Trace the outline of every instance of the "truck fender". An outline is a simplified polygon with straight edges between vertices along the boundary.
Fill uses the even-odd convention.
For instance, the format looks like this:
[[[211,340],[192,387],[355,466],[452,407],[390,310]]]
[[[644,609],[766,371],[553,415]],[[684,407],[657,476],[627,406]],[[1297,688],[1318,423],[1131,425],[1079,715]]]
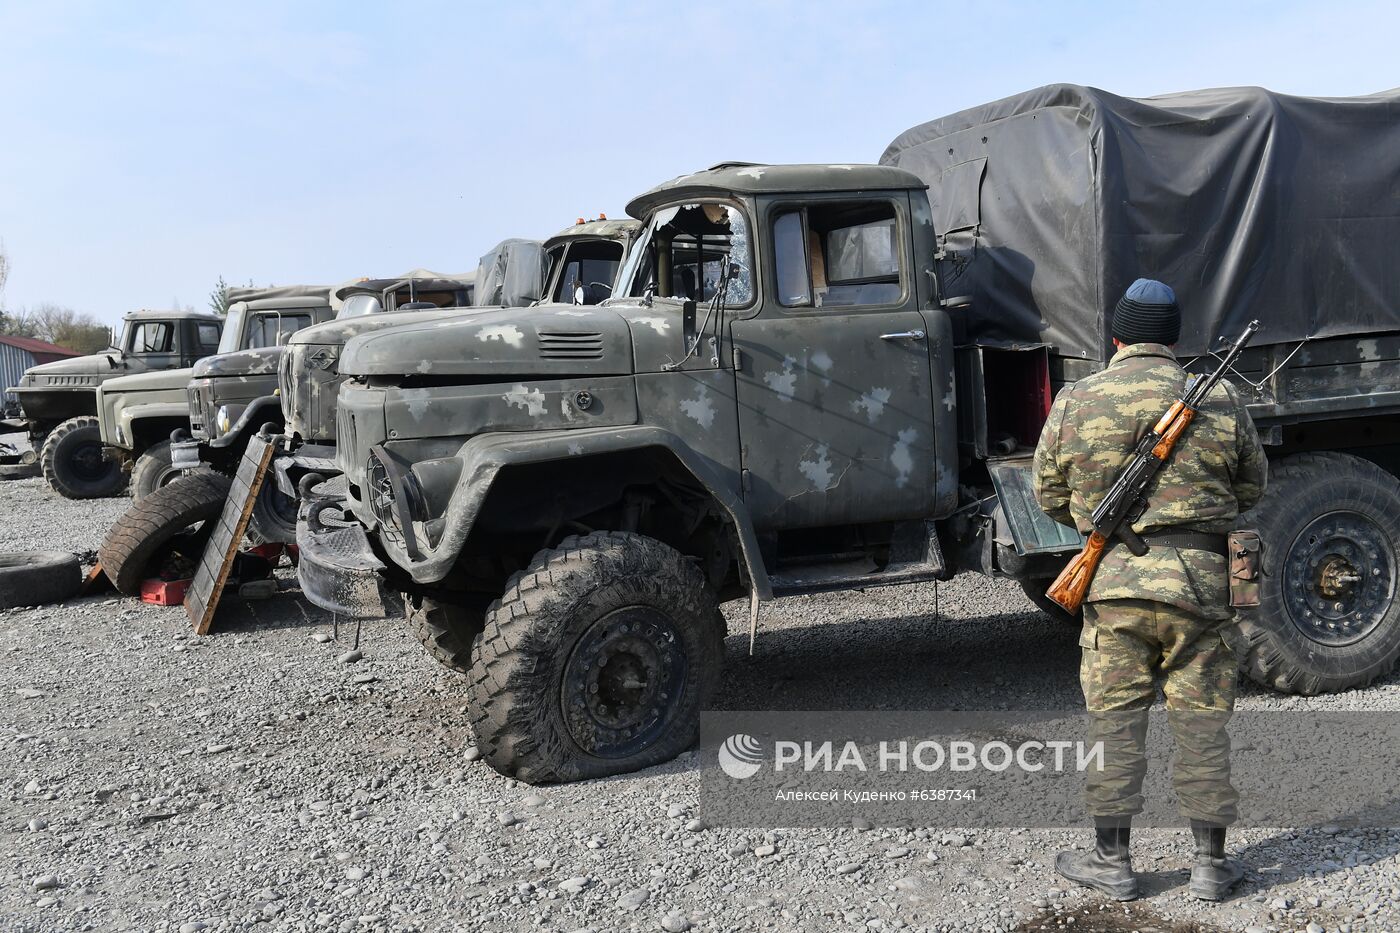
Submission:
[[[465,443],[457,455],[463,465],[447,510],[445,535],[433,553],[409,566],[410,575],[418,583],[434,583],[446,576],[465,542],[499,472],[508,467],[658,447],[669,451],[710,494],[734,526],[740,546],[740,558],[759,600],[772,600],[773,593],[750,516],[738,492],[721,478],[719,471],[676,435],[655,426],[638,425],[535,433],[499,433],[476,436]]]
[[[135,430],[138,422],[155,418],[174,419],[182,419],[188,427],[189,416],[188,403],[183,400],[179,402],[162,402],[139,404],[121,408],[117,414],[120,430],[120,442],[115,438],[103,437],[104,443],[134,451],[135,447]],[[169,434],[162,431],[162,438]]]

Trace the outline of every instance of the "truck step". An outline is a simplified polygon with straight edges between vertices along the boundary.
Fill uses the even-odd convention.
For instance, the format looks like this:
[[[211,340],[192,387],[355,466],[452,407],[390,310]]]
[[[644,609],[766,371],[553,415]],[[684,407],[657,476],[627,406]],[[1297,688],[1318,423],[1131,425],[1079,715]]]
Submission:
[[[770,575],[770,582],[775,596],[787,596],[847,589],[897,585],[947,579],[947,568],[933,523],[911,523],[897,533],[891,552],[894,559],[882,568],[869,557],[785,566]]]

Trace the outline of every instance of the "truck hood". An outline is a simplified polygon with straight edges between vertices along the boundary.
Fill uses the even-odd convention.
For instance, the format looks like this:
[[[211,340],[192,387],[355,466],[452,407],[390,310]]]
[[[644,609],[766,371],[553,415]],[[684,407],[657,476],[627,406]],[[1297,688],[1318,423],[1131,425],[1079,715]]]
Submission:
[[[38,375],[58,375],[91,374],[104,375],[123,371],[120,354],[115,351],[78,357],[62,359],[30,367],[26,372]],[[108,362],[109,359],[117,365],[113,366]]]
[[[192,371],[192,378],[258,375],[273,375],[277,373],[281,358],[285,352],[284,347],[273,346],[242,350],[207,357],[197,362]]]
[[[328,345],[341,346],[356,335],[418,321],[433,321],[492,310],[488,308],[461,307],[432,310],[415,310],[370,314],[339,320],[334,320],[302,329],[294,333],[289,341],[289,345]]]
[[[111,396],[119,393],[157,391],[176,389],[183,390],[188,385],[193,373],[193,368],[182,368],[153,371],[110,379],[102,383],[101,390],[104,395]]]
[[[342,374],[451,376],[464,375],[516,375],[631,374],[632,352],[629,325],[623,315],[602,306],[585,307],[566,304],[548,304],[522,308],[507,308],[433,320],[419,317],[412,323],[355,337],[347,343],[340,365]]]

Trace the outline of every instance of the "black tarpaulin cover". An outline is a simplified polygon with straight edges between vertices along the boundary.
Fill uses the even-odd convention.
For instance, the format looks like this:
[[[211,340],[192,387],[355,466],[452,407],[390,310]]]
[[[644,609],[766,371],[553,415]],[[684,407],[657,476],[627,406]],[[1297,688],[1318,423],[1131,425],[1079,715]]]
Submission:
[[[935,230],[946,239],[946,257],[939,266],[945,296],[972,295],[963,337],[988,344],[1046,342],[1064,355],[1106,359],[1112,305],[1136,277],[1158,278],[1175,288],[1186,319],[1179,352],[1199,355],[1219,333],[1234,335],[1253,317],[1263,322],[1258,344],[1400,330],[1400,89],[1357,98],[1303,98],[1252,88],[1212,89],[1135,100],[1082,86],[1051,85],[916,126],[890,143],[880,162],[909,169],[929,184]]]

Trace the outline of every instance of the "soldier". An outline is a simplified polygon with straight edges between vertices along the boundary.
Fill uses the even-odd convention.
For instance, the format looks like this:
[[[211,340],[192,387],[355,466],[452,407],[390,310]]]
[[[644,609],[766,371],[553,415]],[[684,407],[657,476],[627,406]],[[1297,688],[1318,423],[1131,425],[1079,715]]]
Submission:
[[[1227,723],[1237,695],[1237,660],[1220,633],[1230,618],[1225,537],[1238,515],[1258,502],[1266,483],[1266,460],[1249,414],[1233,387],[1223,380],[1205,401],[1149,493],[1149,507],[1132,526],[1149,544],[1149,553],[1138,558],[1116,539],[1096,572],[1083,610],[1081,683],[1089,715],[1091,740],[1104,742],[1104,768],[1087,776],[1086,799],[1096,827],[1092,852],[1060,852],[1055,865],[1060,875],[1124,901],[1138,897],[1138,882],[1129,862],[1130,818],[1141,812],[1148,710],[1162,681],[1176,750],[1172,773],[1181,813],[1189,820],[1197,850],[1189,890],[1197,898],[1220,901],[1243,875],[1243,866],[1225,857],[1225,828],[1236,819],[1238,795],[1230,782]],[[1054,519],[1089,533],[1092,513],[1130,457],[1137,442],[1183,392],[1187,377],[1171,350],[1180,336],[1181,316],[1172,288],[1156,280],[1138,279],[1117,303],[1111,329],[1117,351],[1107,367],[1058,393],[1034,455],[1035,491],[1041,508]]]

